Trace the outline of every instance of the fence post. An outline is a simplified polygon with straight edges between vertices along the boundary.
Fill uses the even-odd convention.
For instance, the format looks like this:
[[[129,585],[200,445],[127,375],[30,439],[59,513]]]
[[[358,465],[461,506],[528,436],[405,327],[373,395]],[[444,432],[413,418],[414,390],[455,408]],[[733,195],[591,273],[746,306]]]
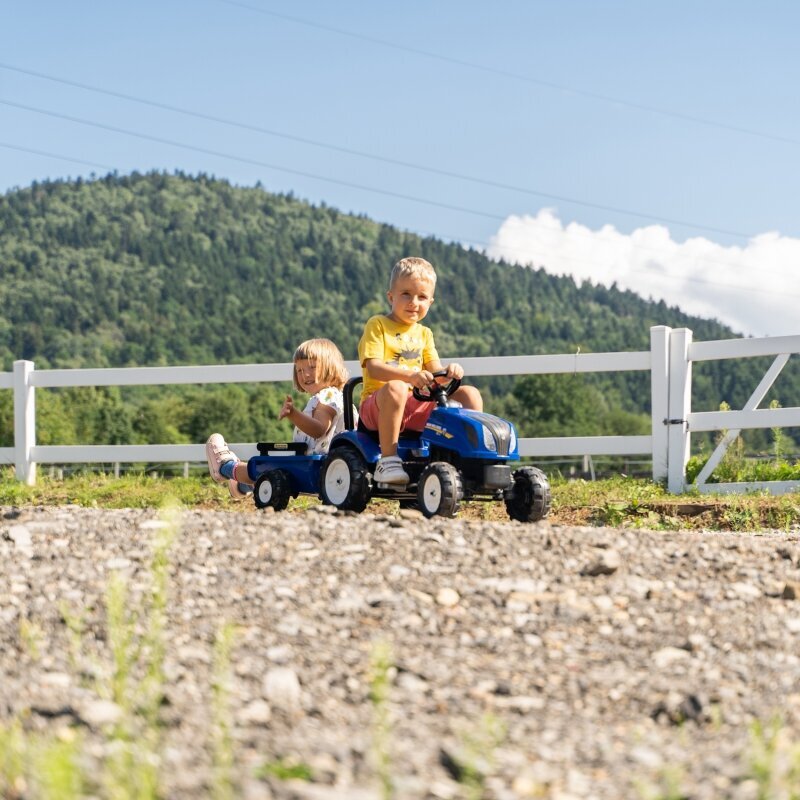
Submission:
[[[667,326],[652,326],[650,330],[651,362],[651,392],[652,478],[654,482],[666,481],[668,475],[668,427],[664,421],[668,416],[669,398],[669,348],[671,328]]]
[[[672,331],[670,335],[669,356],[669,404],[667,421],[668,437],[668,491],[673,494],[683,493],[685,486],[685,470],[690,454],[690,435],[688,420],[691,409],[691,390],[692,366],[689,356],[689,348],[692,342],[692,330],[685,328],[681,328]]]
[[[36,465],[32,460],[32,449],[35,444],[35,389],[31,382],[31,374],[34,369],[34,363],[26,360],[19,360],[14,362],[14,401],[16,478],[32,486],[36,481]]]

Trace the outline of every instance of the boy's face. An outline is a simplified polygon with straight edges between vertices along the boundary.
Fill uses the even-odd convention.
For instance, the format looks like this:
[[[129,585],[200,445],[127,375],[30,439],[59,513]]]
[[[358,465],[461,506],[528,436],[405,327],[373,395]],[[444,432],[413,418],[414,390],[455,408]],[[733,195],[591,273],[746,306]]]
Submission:
[[[429,280],[412,276],[404,276],[399,278],[387,293],[387,297],[391,305],[391,312],[389,316],[398,322],[409,325],[420,321],[426,316],[434,298],[434,286]]]

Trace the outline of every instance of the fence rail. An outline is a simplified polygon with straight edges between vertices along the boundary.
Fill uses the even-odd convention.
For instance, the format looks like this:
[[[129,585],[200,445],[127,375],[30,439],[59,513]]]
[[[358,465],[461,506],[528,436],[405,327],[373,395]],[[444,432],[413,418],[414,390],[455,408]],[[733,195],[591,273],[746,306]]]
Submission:
[[[800,336],[693,343],[691,330],[656,326],[650,329],[650,351],[467,358],[457,359],[470,377],[640,371],[650,371],[652,423],[650,435],[521,438],[519,442],[520,455],[534,457],[585,456],[649,456],[652,460],[653,480],[667,480],[670,492],[685,492],[685,467],[689,457],[690,431],[800,426],[800,408],[760,409],[756,407],[792,353],[800,352]],[[31,361],[15,361],[13,372],[0,373],[0,388],[14,391],[14,447],[0,448],[0,463],[15,464],[17,479],[35,484],[37,464],[156,462],[161,463],[200,462],[205,460],[204,444],[120,445],[36,445],[35,394],[37,389],[95,386],[289,382],[292,375],[292,363],[133,368],[36,370]],[[691,412],[691,362],[778,354],[778,358],[743,410],[731,412]],[[245,459],[257,453],[255,443],[231,443],[238,455]],[[800,488],[800,482],[769,483],[766,488],[777,492]],[[347,361],[352,375],[360,370],[358,362]]]

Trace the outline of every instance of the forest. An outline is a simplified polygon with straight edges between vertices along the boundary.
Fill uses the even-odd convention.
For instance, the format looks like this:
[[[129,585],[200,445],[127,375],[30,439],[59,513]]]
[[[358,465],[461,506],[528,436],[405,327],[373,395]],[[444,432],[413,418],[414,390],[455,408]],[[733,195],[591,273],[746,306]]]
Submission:
[[[35,183],[0,195],[0,370],[10,370],[15,359],[33,360],[38,368],[153,366],[287,362],[299,341],[319,335],[336,340],[346,359],[354,359],[363,321],[385,310],[388,273],[397,259],[410,254],[427,258],[437,269],[436,302],[427,318],[444,361],[455,357],[638,350],[648,349],[650,326],[691,327],[695,340],[734,338],[739,334],[717,322],[701,319],[636,294],[489,259],[479,251],[398,230],[391,226],[256,187],[239,187],[210,176],[155,172]],[[41,390],[37,397],[37,440],[40,444],[202,442],[212,430],[222,430],[231,441],[253,441],[290,434],[275,415],[290,385],[123,388]],[[487,397],[487,408],[515,420],[524,435],[649,433],[649,376],[637,372],[617,376],[547,376],[476,380]],[[699,365],[695,372],[693,406],[710,411],[723,402],[740,408],[765,371],[763,359]],[[795,367],[785,373],[765,401],[793,405],[800,386],[800,373]],[[13,445],[12,393],[0,393],[0,447]]]

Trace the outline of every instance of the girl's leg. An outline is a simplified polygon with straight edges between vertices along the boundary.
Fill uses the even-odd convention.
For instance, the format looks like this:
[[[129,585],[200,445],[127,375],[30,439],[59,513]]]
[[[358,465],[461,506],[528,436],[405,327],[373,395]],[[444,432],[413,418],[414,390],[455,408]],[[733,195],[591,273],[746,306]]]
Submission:
[[[233,470],[233,477],[239,484],[243,484],[249,486],[253,486],[254,482],[249,476],[246,463],[238,460]]]

